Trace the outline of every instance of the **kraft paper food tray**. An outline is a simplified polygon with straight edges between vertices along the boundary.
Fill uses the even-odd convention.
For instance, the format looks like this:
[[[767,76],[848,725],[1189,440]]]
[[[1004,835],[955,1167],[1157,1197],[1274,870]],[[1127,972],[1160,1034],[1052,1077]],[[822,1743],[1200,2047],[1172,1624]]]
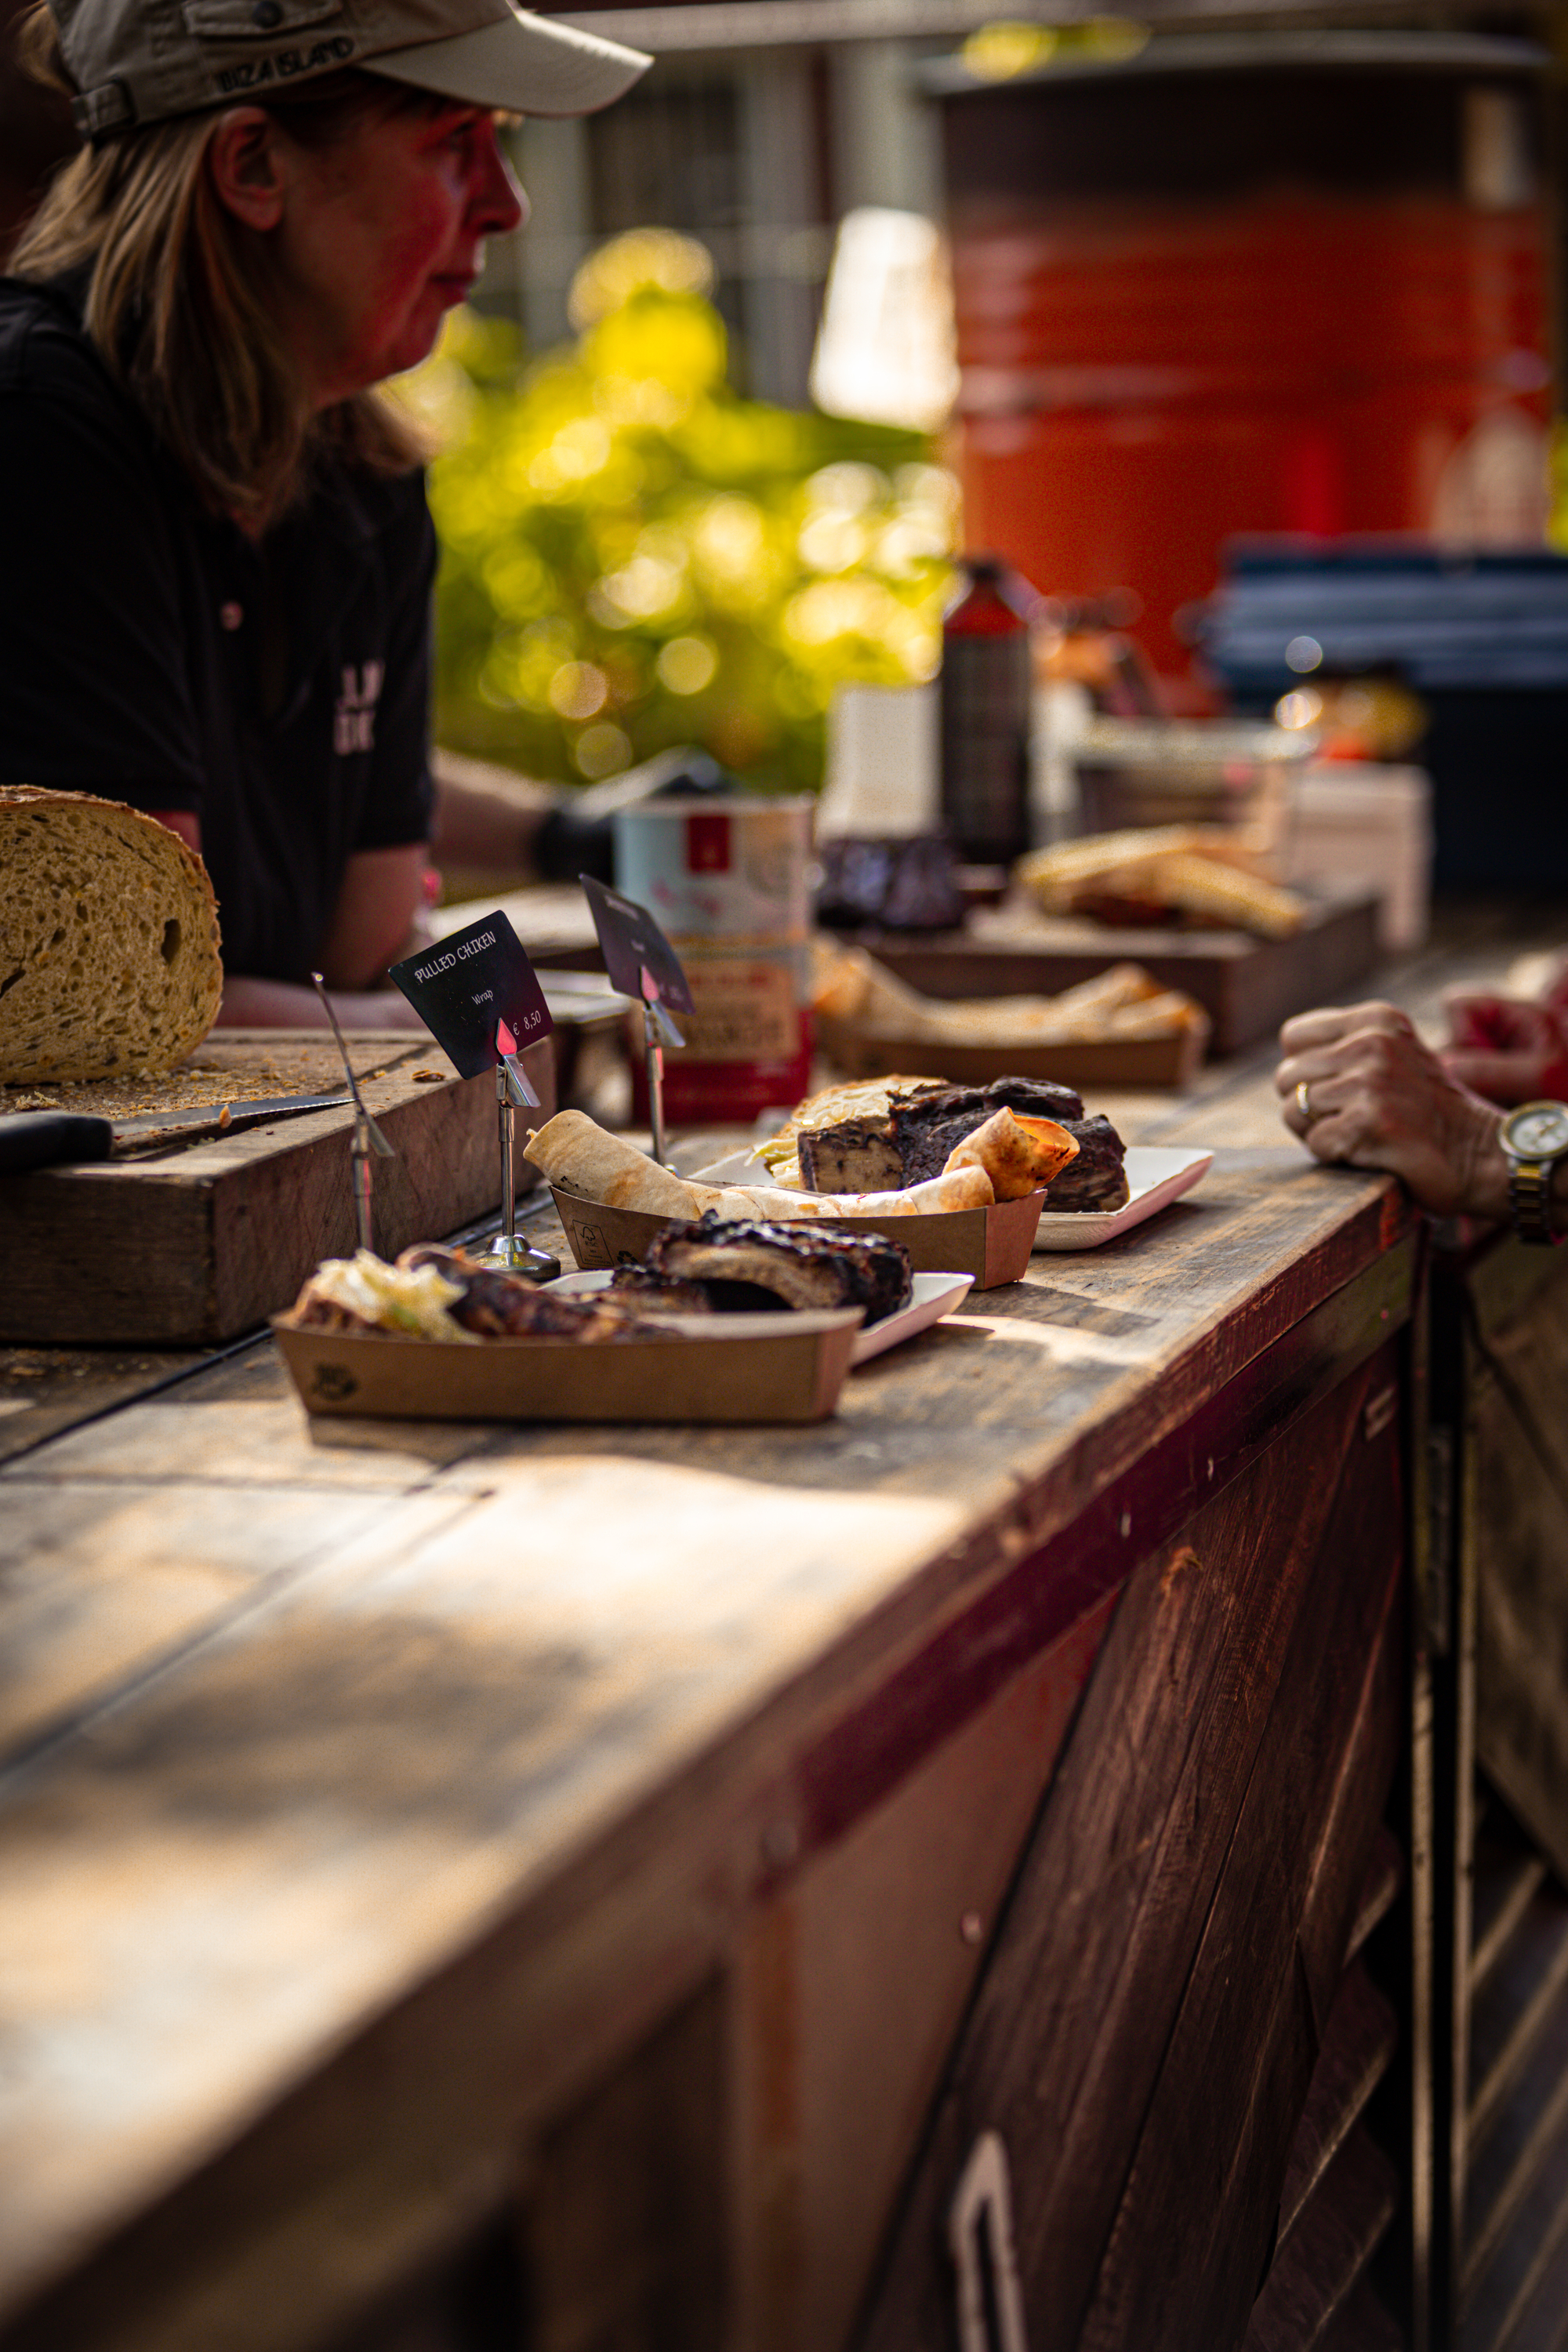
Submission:
[[[892,1030],[873,1029],[819,1014],[816,1022],[817,1048],[850,1078],[896,1075],[939,1077],[958,1084],[984,1084],[1005,1076],[1053,1079],[1078,1088],[1184,1087],[1191,1083],[1201,1063],[1209,1033],[1207,1018],[1162,1038],[1084,1040],[1050,1045],[1026,1041],[966,1044],[907,1036]]]
[[[1042,1190],[1017,1200],[984,1208],[881,1218],[838,1217],[808,1221],[833,1230],[879,1235],[905,1247],[914,1272],[947,1272],[971,1275],[977,1289],[993,1288],[1020,1279],[1026,1272],[1046,1196]],[[640,1263],[652,1241],[678,1219],[598,1205],[552,1182],[551,1190],[574,1259],[582,1268],[612,1267],[622,1262]]]
[[[671,1318],[672,1333],[647,1340],[596,1342],[553,1339],[497,1339],[470,1344],[426,1340],[381,1332],[335,1333],[273,1319],[277,1342],[303,1403],[311,1414],[446,1420],[721,1423],[808,1423],[826,1417],[835,1408],[863,1316],[855,1310],[725,1317],[720,1329]]]

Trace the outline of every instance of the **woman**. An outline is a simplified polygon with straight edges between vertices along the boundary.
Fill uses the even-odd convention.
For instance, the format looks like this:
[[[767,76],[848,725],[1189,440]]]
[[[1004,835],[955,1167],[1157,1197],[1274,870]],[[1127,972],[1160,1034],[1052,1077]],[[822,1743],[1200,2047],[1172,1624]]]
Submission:
[[[496,111],[571,115],[610,103],[647,68],[640,54],[486,0],[56,0],[28,19],[26,38],[37,63],[70,85],[87,148],[58,174],[0,284],[0,510],[8,524],[0,579],[0,778],[119,797],[161,818],[207,857],[225,932],[225,1023],[312,1024],[321,1018],[307,974],[321,968],[346,1023],[417,1026],[400,997],[367,992],[406,941],[421,900],[433,798],[426,754],[429,604],[436,550],[415,445],[374,386],[423,359],[480,271],[485,237],[520,226],[527,208],[497,142]]]

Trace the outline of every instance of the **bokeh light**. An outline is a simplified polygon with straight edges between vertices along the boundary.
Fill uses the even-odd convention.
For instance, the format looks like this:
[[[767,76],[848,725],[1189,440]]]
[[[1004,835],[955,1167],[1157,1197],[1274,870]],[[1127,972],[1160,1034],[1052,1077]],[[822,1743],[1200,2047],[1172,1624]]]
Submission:
[[[842,681],[895,685],[933,676],[959,523],[957,486],[918,434],[741,399],[728,383],[725,326],[707,297],[712,264],[692,239],[639,230],[589,257],[573,287],[576,341],[524,365],[514,331],[465,311],[454,313],[436,355],[396,390],[419,418],[447,420],[429,487],[443,553],[437,590],[437,738],[450,746],[563,782],[597,781],[675,743],[696,741],[760,786],[816,789],[821,780],[824,712]]]

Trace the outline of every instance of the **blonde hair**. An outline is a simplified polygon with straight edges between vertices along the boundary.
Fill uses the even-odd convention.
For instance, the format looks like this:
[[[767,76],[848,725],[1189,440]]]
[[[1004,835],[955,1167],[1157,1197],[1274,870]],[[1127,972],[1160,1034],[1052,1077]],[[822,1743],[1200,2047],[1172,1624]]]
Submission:
[[[131,130],[87,149],[62,166],[11,257],[10,275],[37,282],[87,269],[84,327],[108,367],[142,407],[208,507],[258,530],[303,494],[323,460],[336,458],[380,476],[408,471],[424,454],[408,425],[373,392],[314,414],[268,302],[268,259],[262,242],[243,233],[216,194],[205,160],[219,110]],[[325,147],[370,112],[432,102],[420,94],[352,70],[331,74],[268,110],[300,144]],[[37,0],[23,19],[17,47],[34,78],[70,89],[45,0]]]

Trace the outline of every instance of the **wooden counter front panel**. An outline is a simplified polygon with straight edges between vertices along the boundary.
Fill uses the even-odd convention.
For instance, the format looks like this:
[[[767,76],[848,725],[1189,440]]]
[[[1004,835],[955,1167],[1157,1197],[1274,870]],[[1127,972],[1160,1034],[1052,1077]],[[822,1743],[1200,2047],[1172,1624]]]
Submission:
[[[1399,1742],[1400,1648],[1394,1634],[1402,1521],[1394,1349],[1384,1348],[1136,1570],[1097,1664],[1079,1719],[1028,1847],[858,2341],[866,2352],[947,2352],[958,2340],[946,2225],[954,2191],[983,2133],[1003,2138],[1029,2352],[1224,2352],[1239,2342],[1270,2252],[1289,2148],[1341,1969]]]
[[[1476,1742],[1478,1759],[1562,1875],[1568,1876],[1568,1581],[1563,1571],[1568,1554],[1568,1263],[1511,1244],[1475,1271],[1467,1454],[1471,1465],[1465,1517],[1477,1566]]]

